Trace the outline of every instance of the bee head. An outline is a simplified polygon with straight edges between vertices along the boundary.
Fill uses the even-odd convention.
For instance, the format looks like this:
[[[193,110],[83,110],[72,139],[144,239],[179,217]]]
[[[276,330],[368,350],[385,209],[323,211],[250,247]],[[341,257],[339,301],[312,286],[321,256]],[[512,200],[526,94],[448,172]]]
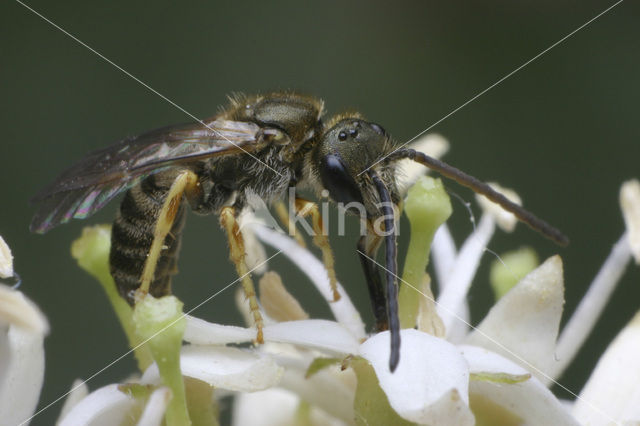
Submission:
[[[334,202],[346,204],[359,203],[363,205],[369,217],[379,216],[379,207],[380,197],[368,173],[362,173],[391,149],[392,144],[389,136],[381,126],[358,117],[341,118],[326,131],[315,148],[313,155],[313,163],[316,168],[316,173],[324,189],[329,190],[329,196]],[[399,199],[394,176],[395,170],[392,164],[388,163],[376,164],[376,170],[387,187],[391,196],[392,201],[397,204]]]
[[[368,237],[363,235],[360,241],[377,241],[384,236],[386,265],[386,287],[379,281],[377,266],[371,262],[366,253],[358,251],[376,293],[385,290],[386,308],[391,339],[391,353],[389,363],[390,371],[394,371],[399,362],[400,336],[400,324],[398,319],[396,242],[397,230],[395,224],[400,197],[395,178],[395,161],[379,161],[394,148],[391,139],[381,126],[364,120],[360,117],[352,116],[335,119],[314,147],[313,155],[314,174],[318,178],[320,186],[329,191],[329,197],[350,212],[360,214],[361,219],[366,220]],[[374,257],[376,248],[369,253]]]

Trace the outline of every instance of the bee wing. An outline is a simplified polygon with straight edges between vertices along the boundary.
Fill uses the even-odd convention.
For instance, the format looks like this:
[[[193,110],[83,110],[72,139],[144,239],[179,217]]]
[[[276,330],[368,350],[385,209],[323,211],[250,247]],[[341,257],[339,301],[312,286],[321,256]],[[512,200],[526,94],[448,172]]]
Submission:
[[[95,213],[121,192],[130,188],[146,177],[177,165],[185,164],[217,156],[256,151],[263,133],[257,124],[218,119],[207,123],[205,128],[200,122],[166,127],[151,131],[136,137],[125,139],[109,147],[90,153],[76,164],[64,172],[50,185],[38,193],[31,201],[41,204],[30,225],[31,232],[43,233],[60,224],[65,223],[74,218],[83,219]]]

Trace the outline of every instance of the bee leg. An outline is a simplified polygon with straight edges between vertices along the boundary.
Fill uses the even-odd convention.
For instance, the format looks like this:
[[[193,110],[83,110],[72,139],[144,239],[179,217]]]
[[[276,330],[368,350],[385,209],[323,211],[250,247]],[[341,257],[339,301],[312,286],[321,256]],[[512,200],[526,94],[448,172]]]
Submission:
[[[197,175],[191,171],[185,170],[177,175],[168,191],[155,224],[153,240],[146,259],[141,277],[141,286],[136,290],[135,299],[137,301],[148,294],[150,285],[153,281],[156,269],[163,247],[166,237],[171,230],[184,195],[191,197],[200,190]]]
[[[337,280],[334,265],[335,265],[334,258],[329,242],[328,238],[324,229],[322,218],[316,203],[302,198],[296,197],[295,202],[296,213],[302,217],[311,216],[312,228],[314,233],[313,242],[322,252],[324,266],[327,270],[328,274],[334,302],[340,300],[340,295],[337,289]]]
[[[371,260],[375,257],[382,240],[376,233],[370,232],[360,238],[357,245],[357,250],[364,273],[368,288],[373,311],[376,323],[376,331],[388,330],[389,326],[385,290],[382,283],[378,265]]]
[[[236,217],[236,210],[232,207],[225,207],[221,210],[220,217],[220,223],[227,235],[230,252],[230,260],[234,263],[237,273],[241,280],[245,295],[249,302],[250,310],[252,314],[257,330],[256,342],[260,344],[264,343],[263,334],[263,319],[259,307],[254,285],[250,276],[250,272],[245,261],[245,249],[244,242]]]
[[[298,233],[296,228],[295,223],[289,214],[288,210],[284,202],[279,201],[279,202],[274,203],[274,208],[280,222],[287,226],[287,231],[290,236],[292,236],[301,247],[306,248],[306,244],[304,239],[300,233]]]

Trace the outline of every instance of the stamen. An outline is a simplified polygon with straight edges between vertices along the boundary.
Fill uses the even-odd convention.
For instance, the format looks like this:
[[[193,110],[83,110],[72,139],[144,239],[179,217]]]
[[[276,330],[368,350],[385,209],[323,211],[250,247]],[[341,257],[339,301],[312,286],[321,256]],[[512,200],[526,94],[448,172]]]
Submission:
[[[269,317],[280,322],[287,321],[304,320],[310,318],[295,297],[289,293],[282,282],[280,275],[273,271],[269,271],[259,280],[260,298],[263,308]]]
[[[462,246],[456,260],[449,278],[444,285],[438,301],[438,312],[444,323],[447,333],[447,338],[451,340],[454,334],[458,336],[459,332],[454,331],[461,327],[466,328],[461,335],[467,334],[466,325],[460,321],[454,314],[458,314],[464,307],[465,302],[472,280],[476,273],[480,259],[495,229],[495,222],[489,215],[483,215],[475,231],[470,235]]]
[[[558,360],[552,377],[559,377],[573,359],[591,332],[619,281],[624,273],[632,255],[631,241],[638,238],[638,218],[640,218],[640,185],[635,179],[622,185],[620,196],[620,203],[627,226],[627,230],[615,245],[596,276],[590,285],[588,290],[563,330],[558,341],[556,352]]]

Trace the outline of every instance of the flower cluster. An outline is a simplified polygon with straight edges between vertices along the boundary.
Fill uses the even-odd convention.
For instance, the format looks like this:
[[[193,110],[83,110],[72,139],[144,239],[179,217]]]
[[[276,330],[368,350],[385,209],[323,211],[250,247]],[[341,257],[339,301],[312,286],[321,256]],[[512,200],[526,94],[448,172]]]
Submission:
[[[473,232],[457,250],[445,223],[452,207],[440,182],[406,169],[407,197],[404,208],[411,224],[411,238],[404,266],[399,297],[402,332],[401,360],[395,373],[389,372],[389,332],[370,335],[344,288],[338,284],[341,299],[333,303],[328,274],[321,261],[295,240],[254,220],[242,230],[252,247],[254,269],[265,266],[263,243],[283,254],[307,275],[331,310],[334,320],[312,319],[286,289],[280,274],[266,271],[260,281],[261,306],[265,320],[263,345],[251,346],[255,336],[242,295],[238,292],[238,305],[247,320],[248,327],[215,324],[184,314],[181,302],[172,296],[156,299],[149,296],[132,309],[117,296],[107,265],[110,240],[108,227],[87,228],[72,250],[80,265],[102,283],[126,332],[142,373],[120,384],[112,384],[90,392],[84,382],[75,382],[60,414],[59,425],[124,424],[152,425],[219,424],[218,399],[233,396],[232,422],[236,425],[326,425],[422,424],[437,425],[512,424],[594,425],[640,421],[640,314],[635,316],[604,352],[584,389],[570,402],[560,400],[549,390],[582,346],[632,256],[640,262],[640,182],[626,182],[621,189],[621,205],[627,229],[609,255],[574,314],[560,333],[564,299],[563,265],[558,255],[539,264],[529,249],[505,255],[491,273],[497,301],[478,326],[470,325],[467,295],[481,258],[497,226],[508,231],[515,225],[515,219],[485,200],[478,200],[484,212]],[[16,424],[27,421],[35,408],[44,370],[43,340],[49,328],[43,314],[17,290],[0,286],[1,348],[8,348],[0,359],[0,417]],[[12,263],[9,249],[0,239],[0,267]],[[431,277],[424,272],[431,258],[439,297],[432,296]]]

